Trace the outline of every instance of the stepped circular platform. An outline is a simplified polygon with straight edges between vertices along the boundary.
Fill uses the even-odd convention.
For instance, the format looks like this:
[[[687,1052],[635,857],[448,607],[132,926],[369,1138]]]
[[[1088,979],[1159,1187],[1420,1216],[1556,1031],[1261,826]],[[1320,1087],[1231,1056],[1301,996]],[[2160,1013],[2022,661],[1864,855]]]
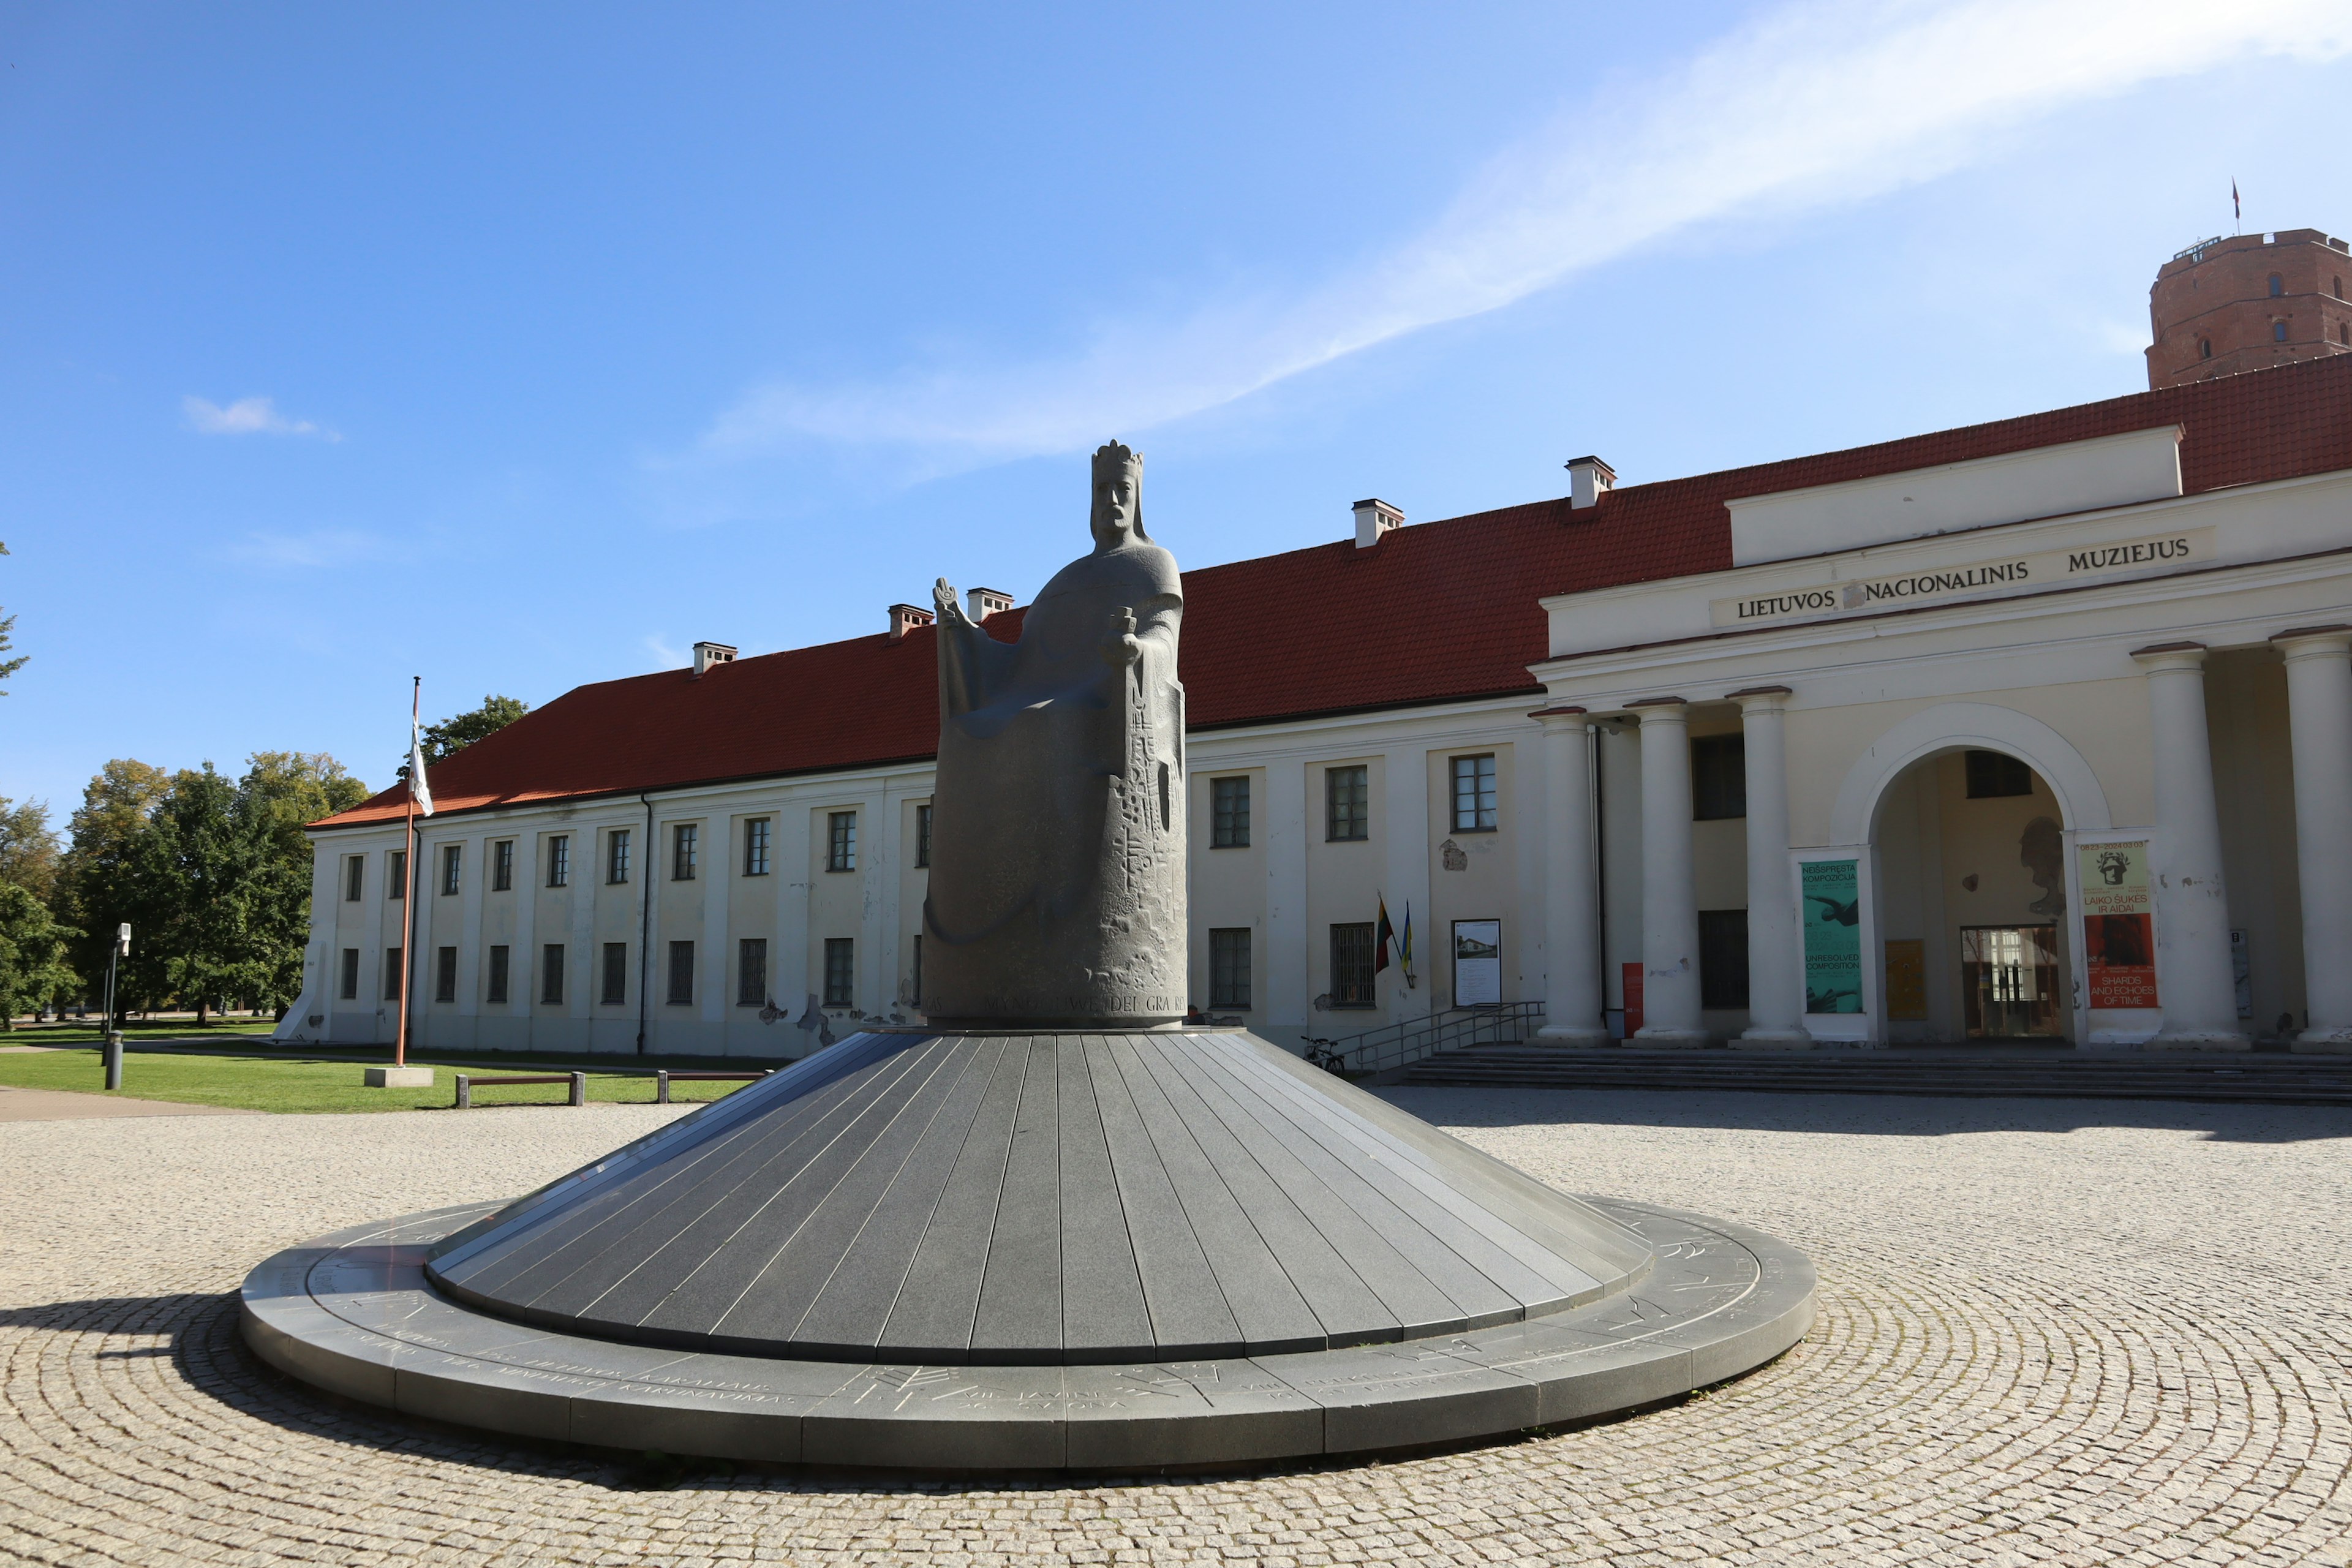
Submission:
[[[1811,1321],[1812,1271],[1772,1239],[1716,1220],[1559,1193],[1240,1030],[1166,1029],[1119,1033],[872,1032],[854,1037],[513,1203],[390,1220],[289,1250],[252,1273],[243,1298],[247,1342],[281,1370],[362,1400],[509,1433],[741,1458],[957,1469],[1156,1468],[1401,1447],[1517,1431],[1656,1402],[1749,1369],[1793,1344]]]

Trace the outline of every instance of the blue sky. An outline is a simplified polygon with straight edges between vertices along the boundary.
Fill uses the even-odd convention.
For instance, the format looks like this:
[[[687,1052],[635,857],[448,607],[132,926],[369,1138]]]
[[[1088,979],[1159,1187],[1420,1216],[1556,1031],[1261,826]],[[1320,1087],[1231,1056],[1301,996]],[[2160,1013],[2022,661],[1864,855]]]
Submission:
[[[1145,451],[1151,529],[1191,566],[1340,538],[1354,498],[1377,493],[1422,521],[1560,493],[1565,458],[1596,450],[1631,484],[2140,390],[2147,283],[2175,249],[2231,228],[2230,180],[2245,191],[2245,226],[2352,229],[2352,8],[2337,1],[1868,0],[1754,5],[1193,4],[1175,7],[0,5],[0,599],[29,662],[0,700],[0,795],[48,798],[61,821],[107,757],[234,768],[254,749],[329,750],[380,786],[403,752],[409,676],[423,675],[428,719],[502,691],[540,704],[577,684],[671,666],[698,637],[757,652],[874,632],[939,575],[1027,595],[1083,545],[1087,450],[1115,435]]]

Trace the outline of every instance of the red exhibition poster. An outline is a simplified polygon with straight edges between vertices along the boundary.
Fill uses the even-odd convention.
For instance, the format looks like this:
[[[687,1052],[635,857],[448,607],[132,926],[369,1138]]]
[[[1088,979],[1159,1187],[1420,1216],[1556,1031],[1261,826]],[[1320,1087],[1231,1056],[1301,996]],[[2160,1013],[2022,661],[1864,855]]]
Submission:
[[[2093,1008],[2154,1008],[2159,1006],[2145,842],[2078,845],[2078,871],[2083,898],[2084,951],[2088,1005]]]

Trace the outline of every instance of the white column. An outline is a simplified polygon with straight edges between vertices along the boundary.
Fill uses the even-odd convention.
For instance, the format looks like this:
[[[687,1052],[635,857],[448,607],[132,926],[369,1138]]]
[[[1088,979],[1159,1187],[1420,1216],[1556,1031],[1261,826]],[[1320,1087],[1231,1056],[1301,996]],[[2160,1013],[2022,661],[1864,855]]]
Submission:
[[[1805,1005],[1800,913],[1790,860],[1784,721],[1789,688],[1772,685],[1732,693],[1742,708],[1745,754],[1748,918],[1750,1026],[1733,1045],[1738,1049],[1806,1049],[1815,1043],[1802,1023]]]
[[[2298,1051],[2352,1052],[2352,627],[2333,626],[2283,632],[2273,638],[2284,658],[2287,675],[2305,967],[2306,1026],[2293,1046]]]
[[[1308,1023],[1308,933],[1307,928],[1307,838],[1310,821],[1307,798],[1307,770],[1298,757],[1271,759],[1265,765],[1266,805],[1265,1003],[1267,1023],[1292,1035],[1303,1034]]]
[[[1709,1038],[1701,1026],[1693,835],[1693,807],[1685,699],[1672,697],[1648,700],[1633,705],[1639,720],[1642,770],[1643,883],[1643,1026],[1634,1037],[1643,1047],[1696,1048]]]
[[[1563,1047],[1606,1046],[1610,1038],[1601,1016],[1605,1001],[1600,967],[1598,892],[1594,850],[1591,725],[1583,707],[1549,707],[1532,715],[1541,722],[1548,810],[1544,826],[1547,989],[1545,1026],[1538,1032],[1537,1039]]]
[[[2157,832],[2150,849],[2151,889],[2156,913],[2158,989],[2163,1021],[2152,1048],[2246,1049],[2251,1046],[2237,1019],[2220,831],[2211,770],[2202,668],[2206,650],[2200,644],[2178,643],[2137,650],[2132,657],[2147,673],[2152,723],[2151,755]]]

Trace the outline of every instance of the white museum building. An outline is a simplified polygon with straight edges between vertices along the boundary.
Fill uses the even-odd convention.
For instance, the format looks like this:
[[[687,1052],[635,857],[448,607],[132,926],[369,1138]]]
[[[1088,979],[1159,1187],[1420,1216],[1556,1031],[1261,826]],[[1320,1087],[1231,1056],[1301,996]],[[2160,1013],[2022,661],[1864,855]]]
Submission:
[[[2352,353],[1864,447],[1662,482],[1622,485],[1597,458],[1571,462],[1567,496],[1418,525],[1374,500],[1328,544],[1186,573],[1181,675],[1187,690],[1192,1001],[1293,1047],[1471,1008],[1541,1003],[1543,1037],[1568,1044],[1777,1048],[2027,1038],[2111,1048],[2352,1046]],[[866,1020],[919,1021],[938,674],[929,612],[895,605],[874,636],[751,658],[698,644],[694,667],[581,687],[436,766],[411,868],[399,786],[310,829],[318,853],[304,993],[278,1032],[285,1040],[390,1043],[404,967],[419,1048],[797,1057]],[[1009,639],[1023,616],[1013,595],[974,591],[973,616]]]

